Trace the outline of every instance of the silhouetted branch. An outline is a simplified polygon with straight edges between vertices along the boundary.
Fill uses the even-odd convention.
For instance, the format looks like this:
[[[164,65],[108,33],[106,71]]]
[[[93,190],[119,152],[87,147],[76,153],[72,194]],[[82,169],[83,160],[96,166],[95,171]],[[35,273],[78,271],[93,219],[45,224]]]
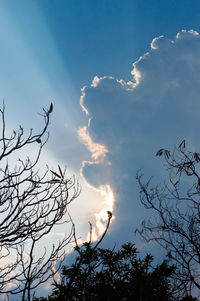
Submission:
[[[156,241],[166,250],[168,257],[176,263],[177,269],[176,279],[181,288],[190,294],[193,286],[200,290],[200,211],[200,204],[199,200],[200,192],[200,153],[187,151],[185,140],[172,152],[162,149],[157,152],[157,156],[164,156],[165,163],[168,173],[168,182],[161,185],[151,187],[151,179],[146,182],[143,181],[141,172],[137,173],[137,178],[140,188],[140,199],[145,208],[153,210],[156,216],[147,222],[143,221],[141,229],[135,230],[147,241]]]
[[[58,293],[60,290],[60,296],[58,296],[59,300],[65,300],[69,301],[74,300],[73,291],[73,286],[77,284],[75,284],[80,271],[81,266],[86,262],[87,262],[87,266],[84,274],[90,276],[90,273],[92,269],[97,268],[92,263],[94,259],[94,257],[96,253],[97,248],[102,241],[108,230],[112,216],[112,212],[108,211],[108,219],[107,224],[103,233],[101,236],[93,246],[92,237],[92,225],[90,222],[90,232],[89,241],[84,243],[83,242],[83,246],[79,246],[76,236],[75,225],[73,224],[74,231],[73,232],[74,239],[75,245],[75,251],[77,251],[78,255],[73,266],[73,272],[70,277],[68,282],[62,283],[61,283],[54,281],[54,286],[58,289]],[[62,287],[65,286],[65,290],[66,294],[62,295]],[[97,264],[100,265],[99,261]],[[86,285],[85,288],[86,290]]]
[[[4,293],[15,294],[22,293],[22,301],[31,300],[31,292],[41,284],[45,282],[51,277],[56,274],[57,270],[54,266],[54,262],[61,258],[64,253],[64,248],[70,243],[73,236],[73,226],[71,225],[70,233],[63,238],[57,245],[53,245],[51,250],[40,252],[41,256],[37,257],[35,252],[38,247],[39,241],[50,233],[54,226],[63,223],[71,223],[68,213],[68,206],[80,193],[80,188],[74,177],[70,178],[66,177],[66,169],[62,171],[61,167],[58,164],[58,172],[50,171],[47,165],[45,172],[41,172],[38,165],[42,149],[48,139],[49,135],[47,131],[50,115],[53,110],[53,104],[50,105],[49,109],[43,109],[43,115],[44,125],[42,130],[36,135],[31,128],[27,136],[26,136],[21,125],[18,130],[14,130],[11,135],[7,135],[5,116],[5,104],[0,111],[2,126],[0,142],[0,160],[1,164],[0,171],[0,292]],[[24,158],[21,154],[21,150],[30,145],[37,143],[38,147],[37,154],[32,161],[29,157]],[[13,155],[18,157],[17,162],[14,167],[11,163],[15,160]]]

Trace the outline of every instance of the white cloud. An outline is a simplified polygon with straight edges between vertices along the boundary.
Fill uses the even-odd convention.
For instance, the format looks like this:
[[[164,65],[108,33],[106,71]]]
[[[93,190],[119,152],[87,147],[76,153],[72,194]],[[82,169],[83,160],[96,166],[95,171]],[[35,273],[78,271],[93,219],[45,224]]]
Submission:
[[[98,188],[102,185],[108,184],[117,198],[114,211],[116,215],[115,230],[121,231],[128,226],[127,236],[136,224],[140,223],[144,213],[139,206],[137,187],[135,179],[135,174],[139,168],[144,168],[146,174],[154,174],[160,165],[154,155],[157,150],[162,147],[172,147],[183,139],[195,145],[199,145],[200,113],[200,36],[195,30],[188,31],[182,30],[172,41],[164,36],[156,37],[151,44],[151,50],[142,56],[134,63],[132,72],[133,78],[128,82],[105,76],[100,78],[96,75],[90,87],[83,87],[81,99],[81,105],[88,117],[88,125],[82,129],[82,140],[91,153],[91,161],[83,163],[82,171],[85,178],[90,184]],[[103,153],[101,162],[94,161]]]
[[[151,49],[154,50],[158,49],[160,47],[159,44],[161,41],[170,42],[170,41],[166,39],[162,34],[161,36],[154,38],[151,43]]]
[[[78,130],[78,136],[80,140],[87,148],[91,153],[92,154],[92,158],[96,160],[100,158],[104,158],[106,155],[106,154],[108,151],[104,145],[101,145],[93,142],[87,131],[87,127],[85,126]]]
[[[190,31],[185,30],[181,30],[181,31],[177,33],[176,38],[177,39],[192,39],[196,36],[199,36],[199,33],[197,31],[193,30],[188,30]]]

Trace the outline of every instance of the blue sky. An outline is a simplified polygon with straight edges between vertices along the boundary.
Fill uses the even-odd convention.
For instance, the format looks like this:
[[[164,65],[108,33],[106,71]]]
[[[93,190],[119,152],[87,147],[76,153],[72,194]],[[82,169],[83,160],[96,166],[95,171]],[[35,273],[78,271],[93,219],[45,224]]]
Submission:
[[[9,127],[11,128],[19,124],[37,129],[42,125],[37,114],[52,101],[55,108],[50,127],[51,136],[45,151],[43,161],[56,168],[57,163],[68,166],[69,173],[78,176],[82,185],[82,194],[72,207],[72,215],[77,226],[77,231],[84,240],[88,230],[88,220],[92,221],[97,234],[104,222],[105,210],[111,209],[115,217],[110,229],[106,243],[111,244],[135,239],[133,232],[136,227],[147,214],[139,204],[138,191],[135,175],[140,167],[147,176],[154,174],[160,176],[162,164],[155,156],[155,152],[161,147],[171,147],[186,138],[191,148],[200,147],[198,140],[200,108],[200,56],[200,1],[172,0],[115,1],[107,0],[92,1],[86,0],[1,0],[0,5],[0,98],[5,100]]]

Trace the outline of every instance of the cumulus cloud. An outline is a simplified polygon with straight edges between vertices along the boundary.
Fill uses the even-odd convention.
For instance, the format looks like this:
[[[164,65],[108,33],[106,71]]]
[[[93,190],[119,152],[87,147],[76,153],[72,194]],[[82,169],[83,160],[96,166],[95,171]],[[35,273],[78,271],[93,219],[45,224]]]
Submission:
[[[138,200],[137,184],[135,179],[135,175],[138,169],[142,168],[147,175],[159,173],[161,165],[154,153],[161,147],[171,148],[185,138],[191,145],[199,146],[200,109],[200,35],[194,30],[182,30],[171,40],[163,36],[153,39],[150,50],[133,63],[132,78],[127,82],[106,76],[100,78],[96,76],[90,86],[82,88],[81,105],[88,118],[88,124],[83,128],[79,130],[79,136],[91,153],[91,161],[83,163],[82,173],[87,182],[99,189],[100,185],[108,185],[114,194],[116,199],[114,211],[116,218],[112,229],[119,239],[119,233],[124,230],[131,235],[133,229],[140,222],[144,215]]]

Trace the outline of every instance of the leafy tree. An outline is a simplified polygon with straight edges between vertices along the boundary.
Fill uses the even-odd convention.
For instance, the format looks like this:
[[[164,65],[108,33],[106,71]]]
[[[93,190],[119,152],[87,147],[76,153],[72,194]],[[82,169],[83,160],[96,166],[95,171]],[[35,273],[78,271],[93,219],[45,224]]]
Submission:
[[[97,248],[90,243],[85,243],[80,247],[75,246],[75,252],[79,253],[74,263],[70,267],[64,266],[62,270],[61,282],[54,284],[55,288],[53,294],[47,299],[40,300],[64,301],[65,300],[69,301],[100,300],[98,301],[113,300],[119,301],[126,300],[145,301],[168,300],[172,300],[173,290],[170,283],[170,278],[174,271],[174,266],[170,266],[166,260],[154,267],[152,266],[153,258],[149,253],[143,259],[139,258],[137,250],[132,243],[124,244],[119,251],[107,249]]]
[[[53,103],[47,110],[43,108],[43,115],[44,125],[42,129],[39,133],[34,133],[32,128],[27,135],[21,126],[8,135],[5,116],[5,105],[0,111],[1,122],[0,153],[0,262],[0,287],[1,297],[4,294],[18,294],[21,292],[22,300],[31,300],[31,291],[36,289],[41,283],[45,282],[57,272],[56,269],[52,269],[53,263],[64,253],[64,248],[71,240],[73,236],[73,225],[67,215],[69,203],[79,195],[79,186],[75,183],[75,179],[66,177],[65,172],[58,165],[58,172],[50,171],[48,167],[42,173],[39,168],[39,160],[41,153],[43,147],[47,141],[49,135],[47,131],[50,115],[53,110]],[[53,227],[62,222],[71,223],[71,229],[67,235],[56,245],[52,245],[51,250],[41,249],[39,257],[35,252],[38,248],[38,243],[51,231]],[[28,151],[30,145],[34,145],[38,147],[36,156],[32,158],[22,156],[22,150]],[[15,159],[16,165],[12,166]]]
[[[143,181],[141,173],[138,173],[137,178],[140,188],[140,199],[143,205],[154,212],[153,217],[147,222],[143,220],[141,229],[135,230],[147,241],[157,241],[166,251],[168,258],[172,260],[176,267],[176,273],[173,275],[180,288],[186,295],[190,295],[193,288],[200,291],[200,204],[199,200],[200,194],[200,153],[188,151],[184,140],[179,146],[174,148],[173,153],[165,149],[160,149],[156,155],[160,157],[164,157],[165,164],[168,176],[168,180],[163,184],[159,184],[155,186],[151,186],[151,179],[146,182]]]

